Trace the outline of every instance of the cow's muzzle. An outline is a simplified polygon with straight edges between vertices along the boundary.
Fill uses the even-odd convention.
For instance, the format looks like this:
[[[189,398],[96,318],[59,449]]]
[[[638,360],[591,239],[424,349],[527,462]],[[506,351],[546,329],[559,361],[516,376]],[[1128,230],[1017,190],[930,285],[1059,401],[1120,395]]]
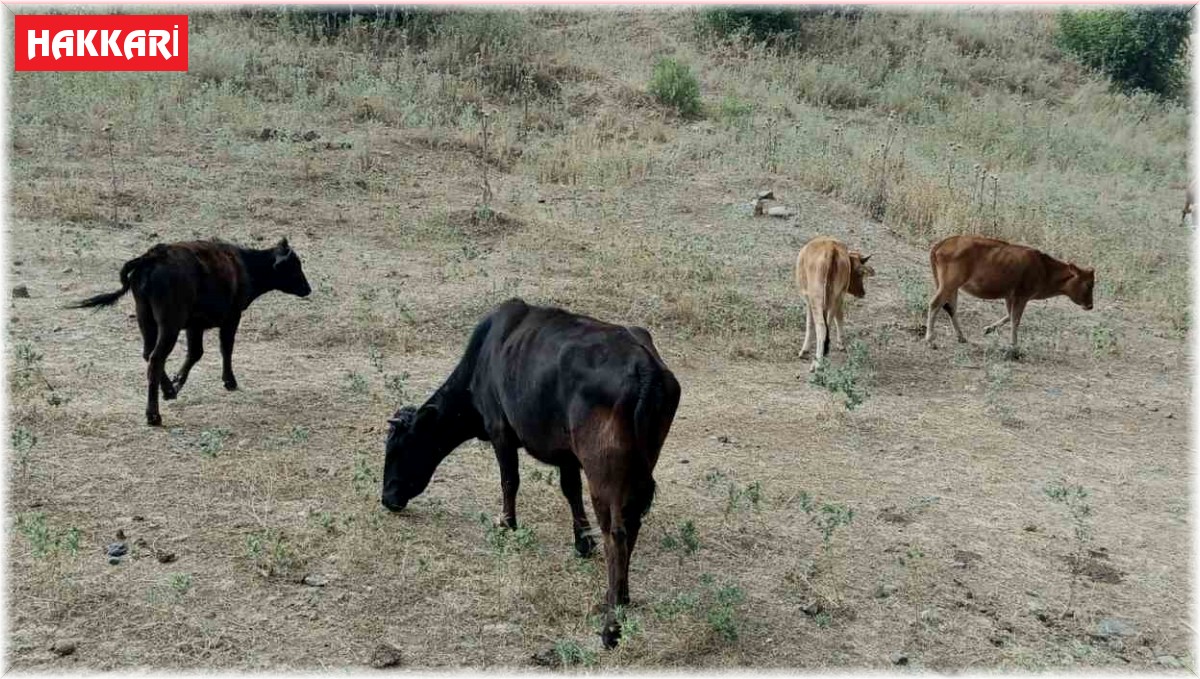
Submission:
[[[403,500],[399,500],[391,498],[383,497],[381,500],[382,505],[388,510],[392,512],[401,512],[407,505],[407,501]]]

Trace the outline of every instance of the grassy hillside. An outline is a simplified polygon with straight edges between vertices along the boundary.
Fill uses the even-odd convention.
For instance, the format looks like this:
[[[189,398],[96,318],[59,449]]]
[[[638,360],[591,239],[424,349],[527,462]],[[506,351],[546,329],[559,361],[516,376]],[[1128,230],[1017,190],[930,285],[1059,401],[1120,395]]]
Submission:
[[[1053,12],[869,11],[855,17],[811,17],[789,48],[712,36],[695,10],[401,14],[383,22],[317,22],[296,12],[192,13],[188,74],[18,73],[10,81],[10,280],[29,289],[10,309],[9,663],[26,668],[162,666],[307,669],[363,665],[381,641],[401,647],[407,666],[525,666],[552,646],[559,662],[607,667],[892,667],[900,661],[926,669],[1191,666],[1187,426],[1190,228],[1180,228],[1190,111],[1180,103],[1119,94],[1056,50]],[[633,559],[630,640],[603,653],[591,625],[604,584],[602,560],[571,557],[569,516],[552,471],[523,458],[519,535],[496,530],[487,518],[499,509],[498,473],[489,448],[473,442],[451,456],[405,515],[386,515],[377,503],[384,421],[398,402],[422,401],[455,364],[468,330],[486,308],[512,295],[650,329],[685,393],[656,474],[660,491]],[[179,400],[163,406],[164,430],[143,427],[144,369],[130,301],[98,314],[63,310],[63,303],[116,287],[119,265],[158,241],[216,237],[263,248],[285,234],[302,257],[315,293],[307,301],[269,294],[246,313],[235,354],[241,391],[220,389],[215,336]],[[964,298],[960,314],[972,344],[928,349],[919,339],[929,287],[928,245],[952,232],[1000,235],[1097,269],[1096,311],[1084,312],[1063,299],[1032,304],[1021,329],[1025,358],[1013,363],[980,329],[1003,313],[998,304]],[[790,279],[796,250],[820,232],[872,253],[879,274],[846,313],[851,352],[825,380],[842,394],[806,382],[808,365],[797,358],[805,316]],[[650,93],[656,64],[669,58],[697,77],[700,108],[687,116]],[[749,200],[769,188],[795,213],[787,219],[752,217]],[[119,567],[99,557],[119,527],[135,547]],[[1111,617],[1129,622],[1135,634],[1096,634]],[[63,639],[79,640],[70,656],[49,649]],[[865,399],[853,412],[843,405],[848,390]]]

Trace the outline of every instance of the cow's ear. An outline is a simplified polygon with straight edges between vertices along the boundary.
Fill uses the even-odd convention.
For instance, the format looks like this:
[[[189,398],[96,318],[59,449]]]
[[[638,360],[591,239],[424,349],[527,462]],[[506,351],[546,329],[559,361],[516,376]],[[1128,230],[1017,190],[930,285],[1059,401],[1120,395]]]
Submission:
[[[872,255],[862,255],[860,258],[860,262],[861,264],[865,264],[868,262]]]

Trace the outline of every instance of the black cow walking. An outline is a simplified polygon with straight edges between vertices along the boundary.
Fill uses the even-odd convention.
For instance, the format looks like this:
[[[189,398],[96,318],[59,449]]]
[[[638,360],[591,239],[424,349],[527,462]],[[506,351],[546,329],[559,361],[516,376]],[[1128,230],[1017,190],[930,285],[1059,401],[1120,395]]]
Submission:
[[[174,399],[187,380],[189,372],[202,355],[202,336],[206,329],[218,327],[223,363],[223,381],[226,389],[235,390],[237,386],[231,363],[234,340],[243,311],[260,295],[275,290],[303,297],[311,292],[299,258],[283,238],[276,246],[266,249],[249,249],[218,241],[199,241],[155,245],[143,255],[125,263],[120,271],[121,289],[115,292],[97,295],[71,306],[77,308],[112,305],[129,290],[133,291],[138,322],[144,343],[143,358],[147,361],[148,391],[146,416],[149,426],[161,425],[157,391],[167,400]],[[165,362],[175,345],[181,329],[187,332],[187,356],[173,383],[166,375]]]
[[[406,406],[393,414],[387,439],[382,495],[383,506],[396,512],[425,490],[437,466],[455,447],[472,438],[491,441],[499,463],[503,495],[503,515],[508,527],[516,528],[515,498],[519,483],[517,451],[521,447],[538,460],[559,467],[562,491],[572,511],[576,551],[585,557],[595,546],[582,502],[581,468],[587,477],[593,508],[603,536],[608,574],[605,624],[601,635],[607,648],[616,645],[620,635],[614,607],[629,604],[628,568],[644,514],[649,508],[656,488],[652,473],[679,403],[680,385],[664,364],[645,328],[614,325],[554,308],[530,306],[517,298],[497,306],[474,329],[463,357],[451,375],[421,407]]]

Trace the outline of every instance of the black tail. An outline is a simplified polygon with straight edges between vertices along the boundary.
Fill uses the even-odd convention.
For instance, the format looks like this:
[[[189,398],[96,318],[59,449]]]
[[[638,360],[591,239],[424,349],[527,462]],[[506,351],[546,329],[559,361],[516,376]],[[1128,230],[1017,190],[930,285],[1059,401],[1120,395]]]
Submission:
[[[112,305],[130,289],[131,283],[130,277],[146,260],[145,255],[129,261],[124,264],[119,274],[122,287],[116,292],[100,294],[66,306],[73,309]]]
[[[656,367],[639,375],[641,383],[633,416],[633,433],[637,448],[646,467],[640,486],[636,491],[636,503],[639,507],[638,513],[643,514],[650,509],[656,489],[656,484],[651,475],[654,464],[668,433],[679,403],[680,391],[678,382],[667,369]]]

